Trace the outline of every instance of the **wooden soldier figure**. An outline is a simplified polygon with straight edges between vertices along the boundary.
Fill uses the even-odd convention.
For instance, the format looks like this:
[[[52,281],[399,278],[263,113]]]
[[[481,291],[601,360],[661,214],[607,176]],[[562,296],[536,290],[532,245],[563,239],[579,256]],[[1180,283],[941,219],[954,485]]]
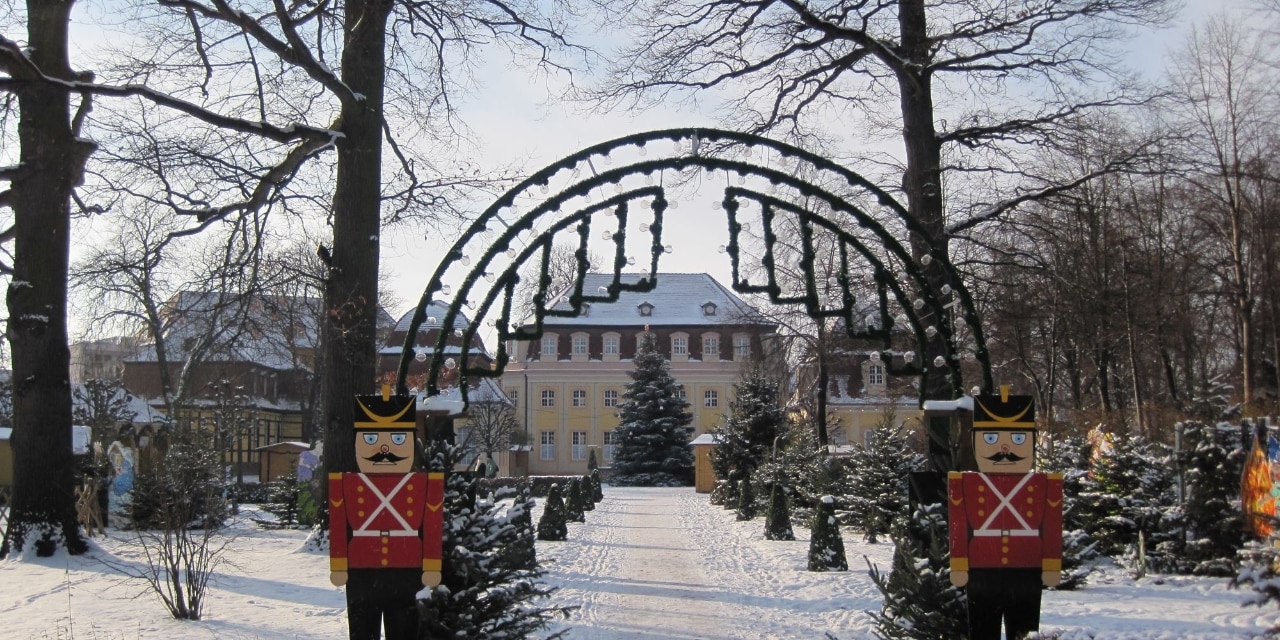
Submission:
[[[1002,386],[999,395],[975,397],[973,443],[978,472],[949,472],[948,480],[951,583],[967,590],[970,640],[999,640],[1002,621],[1008,640],[1020,640],[1038,629],[1042,586],[1057,586],[1061,573],[1063,476],[1033,472],[1036,433],[1033,397],[1009,395],[1009,386]]]
[[[415,472],[415,400],[412,396],[392,395],[388,386],[383,387],[381,396],[356,396],[355,449],[359,473],[329,473],[331,583],[346,587],[350,640],[378,640],[384,626],[387,640],[416,640],[418,633],[417,593],[424,587],[437,587],[441,579],[444,473]]]

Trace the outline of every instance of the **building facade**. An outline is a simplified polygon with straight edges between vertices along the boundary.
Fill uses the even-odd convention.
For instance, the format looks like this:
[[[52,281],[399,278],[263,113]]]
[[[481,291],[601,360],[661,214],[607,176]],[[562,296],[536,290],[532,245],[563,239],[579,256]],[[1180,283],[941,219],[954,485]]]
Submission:
[[[616,302],[589,304],[578,317],[546,317],[542,338],[534,341],[515,341],[508,347],[514,358],[502,379],[503,392],[512,400],[529,445],[528,472],[532,475],[585,474],[592,450],[601,466],[610,467],[616,445],[617,412],[628,384],[639,339],[646,331],[654,335],[659,348],[670,361],[672,373],[690,405],[694,437],[716,426],[726,412],[741,368],[754,359],[771,359],[773,325],[764,320],[758,312],[708,274],[658,273],[654,290],[642,293],[622,292]],[[587,274],[583,291],[602,291],[613,281],[610,274]],[[562,299],[551,308],[565,310],[570,306]],[[635,282],[639,275],[624,275],[624,282]]]

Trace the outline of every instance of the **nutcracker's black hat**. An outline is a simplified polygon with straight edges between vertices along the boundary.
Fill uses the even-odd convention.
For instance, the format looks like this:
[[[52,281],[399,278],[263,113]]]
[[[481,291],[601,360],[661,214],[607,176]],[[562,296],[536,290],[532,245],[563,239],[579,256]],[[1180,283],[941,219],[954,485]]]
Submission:
[[[356,402],[354,428],[359,431],[377,430],[412,431],[416,426],[415,397],[406,395],[392,394],[389,385],[383,385],[382,395],[355,395]]]
[[[986,430],[995,429],[1036,430],[1035,419],[1034,396],[1010,395],[1010,386],[1002,384],[999,395],[979,395],[974,398],[973,428]]]

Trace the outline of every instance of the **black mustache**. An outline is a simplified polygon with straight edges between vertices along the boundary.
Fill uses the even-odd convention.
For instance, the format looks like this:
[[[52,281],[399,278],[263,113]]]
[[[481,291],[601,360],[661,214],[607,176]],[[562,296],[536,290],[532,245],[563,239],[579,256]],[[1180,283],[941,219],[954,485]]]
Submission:
[[[1011,452],[998,452],[984,459],[994,462],[1003,462],[1007,461],[1012,462],[1017,462],[1026,459]]]
[[[390,462],[395,463],[407,458],[400,456],[390,452],[380,452],[366,458],[365,460],[375,463]]]

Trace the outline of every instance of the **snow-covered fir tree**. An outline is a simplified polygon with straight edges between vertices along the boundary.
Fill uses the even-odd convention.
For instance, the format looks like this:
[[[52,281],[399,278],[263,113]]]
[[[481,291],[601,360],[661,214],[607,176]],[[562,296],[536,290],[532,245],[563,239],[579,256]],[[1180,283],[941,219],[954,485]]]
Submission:
[[[788,503],[786,495],[787,491],[783,483],[774,483],[771,489],[765,524],[765,538],[769,540],[784,541],[793,541],[795,538],[791,522]]]
[[[545,500],[543,511],[537,527],[536,536],[538,540],[551,541],[562,541],[567,539],[567,515],[564,501],[559,484],[552,484]]]
[[[824,496],[819,499],[812,521],[811,536],[808,554],[808,570],[814,572],[837,571],[847,571],[848,565],[839,524],[835,514],[835,499],[831,496]]]
[[[604,496],[602,489],[602,482],[600,473],[598,468],[592,469],[589,475],[592,481],[593,501],[597,504],[603,501]]]
[[[923,457],[909,449],[906,435],[898,424],[893,410],[886,410],[867,443],[856,447],[846,463],[845,499],[850,515],[851,524],[862,531],[868,543],[876,543],[881,535],[888,533],[893,522],[907,512],[910,473],[920,469],[924,463]]]
[[[1098,543],[1098,551],[1109,556],[1128,555],[1133,559],[1131,563],[1140,573],[1149,567],[1161,570],[1176,569],[1166,563],[1176,563],[1179,533],[1182,529],[1181,517],[1175,503],[1174,481],[1168,453],[1161,447],[1139,436],[1120,433],[1111,438],[1110,451],[1093,457],[1090,475],[1085,477],[1074,511],[1079,511],[1083,527]]]
[[[754,471],[770,456],[778,437],[785,434],[787,425],[786,415],[779,403],[778,384],[759,363],[753,363],[743,369],[738,380],[734,385],[734,396],[729,405],[730,410],[711,431],[716,443],[710,454],[713,471],[721,478],[728,478],[733,471]]]
[[[1182,477],[1182,502],[1187,528],[1186,545],[1182,555],[1191,563],[1190,572],[1200,575],[1229,576],[1236,573],[1238,551],[1246,541],[1246,527],[1239,503],[1240,481],[1247,452],[1241,444],[1251,425],[1243,427],[1195,421],[1188,421],[1177,426],[1183,433],[1182,448],[1177,461]]]
[[[1086,439],[1079,437],[1054,437],[1047,435],[1037,435],[1036,460],[1038,469],[1044,472],[1061,474],[1063,479],[1063,535],[1062,568],[1060,582],[1055,588],[1059,590],[1071,590],[1081,587],[1095,568],[1095,562],[1099,557],[1097,544],[1085,529],[1077,503],[1089,470],[1091,448]]]
[[[585,474],[578,480],[582,501],[582,507],[584,511],[591,511],[595,509],[596,502],[595,493],[595,485],[591,475]]]
[[[777,460],[763,463],[757,476],[770,488],[776,481],[784,484],[789,490],[788,497],[793,518],[803,522],[810,519],[821,497],[837,490],[842,478],[841,467],[831,459],[818,443],[815,430],[810,423],[790,427],[780,442]]]
[[[623,486],[679,486],[689,484],[692,472],[693,454],[690,446],[692,416],[688,411],[689,403],[680,396],[680,388],[671,374],[669,362],[656,348],[654,334],[647,332],[642,335],[634,361],[634,368],[619,408],[619,425],[616,430],[618,442],[614,458],[612,484]]]
[[[441,584],[430,592],[429,598],[418,601],[421,615],[420,637],[469,639],[524,638],[543,630],[555,617],[567,617],[568,611],[565,607],[540,605],[555,590],[540,581],[544,574],[540,569],[530,566],[533,531],[529,525],[532,502],[527,491],[504,492],[499,500],[488,494],[474,499],[476,480],[465,474],[448,474],[444,506],[446,513],[443,543],[444,558]],[[443,444],[436,445],[430,468],[436,470],[451,468],[460,458],[462,449]]]
[[[754,519],[757,514],[756,501],[752,484],[752,479],[749,470],[744,470],[740,482],[739,480],[738,503],[736,513],[736,520],[743,521]]]
[[[567,481],[567,490],[564,503],[565,507],[565,516],[567,521],[581,523],[585,523],[585,511],[583,503],[583,496],[580,482],[575,479],[571,479]]]
[[[911,513],[910,518],[900,518],[890,532],[895,545],[891,570],[886,574],[870,564],[871,578],[885,599],[881,612],[870,612],[875,620],[877,636],[886,640],[917,640],[923,638],[942,640],[961,640],[968,637],[966,601],[963,591],[950,583],[949,533],[943,504],[922,505]]]

